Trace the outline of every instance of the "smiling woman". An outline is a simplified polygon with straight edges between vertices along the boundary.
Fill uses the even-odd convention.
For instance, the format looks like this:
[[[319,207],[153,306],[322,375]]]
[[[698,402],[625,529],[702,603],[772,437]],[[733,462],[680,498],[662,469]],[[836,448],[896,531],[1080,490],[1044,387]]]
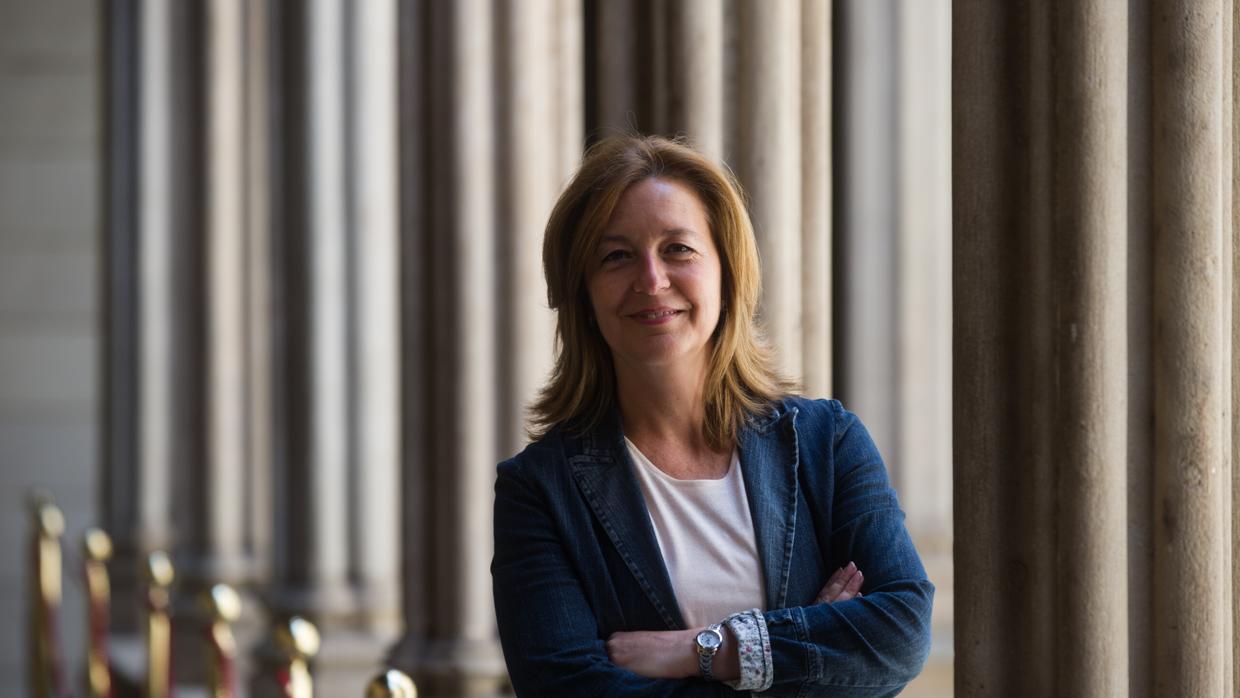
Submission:
[[[709,341],[719,320],[722,269],[703,205],[688,187],[674,180],[650,178],[633,185],[622,195],[599,243],[595,263],[588,271],[588,290],[596,325],[610,349],[617,373],[640,372],[650,369],[682,371],[701,382],[709,362]],[[632,384],[632,380],[619,379],[619,385]]]
[[[932,588],[903,524],[903,517],[880,456],[861,423],[836,401],[800,399],[777,373],[755,317],[761,284],[754,232],[736,183],[727,172],[684,144],[655,137],[622,136],[605,140],[591,149],[550,217],[543,246],[550,306],[557,312],[558,353],[550,381],[532,408],[530,447],[499,466],[495,506],[494,594],[501,639],[513,684],[519,695],[728,695],[738,691],[769,691],[768,695],[804,695],[829,688],[833,695],[892,695],[919,672],[928,651]]]

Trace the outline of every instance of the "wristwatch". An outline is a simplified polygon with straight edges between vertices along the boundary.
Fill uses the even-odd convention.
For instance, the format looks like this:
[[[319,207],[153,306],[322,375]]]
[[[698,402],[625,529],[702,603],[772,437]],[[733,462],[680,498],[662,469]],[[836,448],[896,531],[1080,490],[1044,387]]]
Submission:
[[[723,636],[721,630],[722,624],[718,623],[709,626],[698,634],[695,639],[695,646],[697,653],[699,670],[702,678],[708,681],[714,680],[712,669],[713,658],[717,653],[723,642]]]

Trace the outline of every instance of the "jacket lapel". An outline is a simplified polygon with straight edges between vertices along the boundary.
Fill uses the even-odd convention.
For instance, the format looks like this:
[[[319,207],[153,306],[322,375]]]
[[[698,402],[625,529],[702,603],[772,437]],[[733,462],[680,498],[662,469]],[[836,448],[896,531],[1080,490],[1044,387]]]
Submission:
[[[653,528],[643,495],[632,471],[628,451],[623,442],[618,416],[614,412],[607,423],[587,436],[569,439],[566,455],[579,489],[613,545],[669,629],[684,629],[685,625]]]
[[[669,629],[686,628],[656,537],[643,496],[633,473],[628,450],[624,444],[618,416],[614,411],[605,423],[589,435],[566,440],[566,456],[579,489],[613,545]],[[787,601],[792,553],[795,540],[799,459],[795,419],[798,411],[795,407],[762,421],[745,426],[740,435],[738,450],[764,578],[766,609],[785,608]]]
[[[763,422],[751,425],[742,432],[739,442],[741,467],[755,532],[757,546],[764,575],[766,609],[786,608],[792,555],[795,538],[798,486],[799,454],[795,422],[798,409],[794,407]]]

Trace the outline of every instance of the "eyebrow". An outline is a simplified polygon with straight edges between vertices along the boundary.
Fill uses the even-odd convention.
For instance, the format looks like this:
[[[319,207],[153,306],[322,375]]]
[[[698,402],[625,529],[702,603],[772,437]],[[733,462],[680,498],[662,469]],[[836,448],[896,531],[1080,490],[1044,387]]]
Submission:
[[[684,234],[695,235],[699,234],[695,230],[681,227],[664,229],[661,233],[662,238],[678,234]],[[604,234],[599,241],[600,243],[615,242],[628,242],[626,237],[619,235],[608,235]]]

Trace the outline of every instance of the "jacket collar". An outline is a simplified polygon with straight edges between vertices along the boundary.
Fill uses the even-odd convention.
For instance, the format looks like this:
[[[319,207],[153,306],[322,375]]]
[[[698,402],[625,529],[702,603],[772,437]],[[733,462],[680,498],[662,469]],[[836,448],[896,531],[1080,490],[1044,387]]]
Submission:
[[[584,435],[565,437],[565,454],[578,488],[622,559],[669,629],[683,629],[685,625],[655,533],[623,436],[618,410],[612,410],[599,427]],[[796,521],[798,452],[795,426],[796,408],[785,409],[779,404],[773,414],[746,425],[739,436],[738,451],[763,574],[767,610],[785,607]]]

